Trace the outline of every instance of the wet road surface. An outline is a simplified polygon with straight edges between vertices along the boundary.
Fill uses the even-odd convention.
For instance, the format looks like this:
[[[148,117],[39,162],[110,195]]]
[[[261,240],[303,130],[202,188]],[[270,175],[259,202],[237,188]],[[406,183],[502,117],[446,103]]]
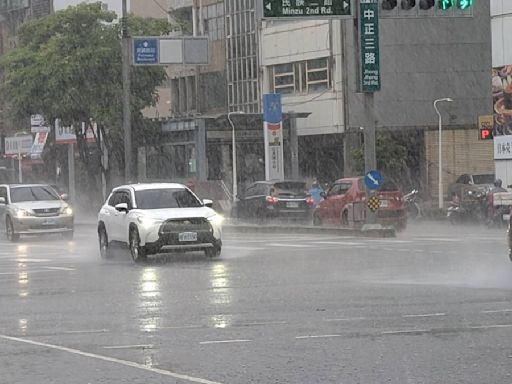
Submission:
[[[119,250],[111,261],[99,260],[94,227],[82,226],[71,243],[57,237],[24,239],[15,245],[0,239],[0,383],[432,383],[511,383],[510,366],[512,355],[512,266],[507,257],[504,231],[473,227],[452,228],[443,224],[415,225],[393,239],[365,239],[327,235],[225,234],[222,257],[210,260],[201,253],[164,256],[138,265],[132,263],[127,251]]]

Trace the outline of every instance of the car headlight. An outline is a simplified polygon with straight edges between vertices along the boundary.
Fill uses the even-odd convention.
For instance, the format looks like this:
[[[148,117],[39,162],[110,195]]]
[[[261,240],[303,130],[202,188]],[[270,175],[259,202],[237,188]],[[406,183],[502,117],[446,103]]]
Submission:
[[[30,210],[23,209],[21,208],[17,208],[15,211],[15,216],[18,218],[28,217],[33,215],[33,212]]]
[[[213,224],[214,225],[218,226],[222,225],[223,221],[224,221],[224,217],[220,215],[215,215],[207,218],[209,222]]]
[[[60,212],[61,214],[71,216],[73,213],[73,211],[71,207],[67,206],[66,206],[62,208],[61,208]]]

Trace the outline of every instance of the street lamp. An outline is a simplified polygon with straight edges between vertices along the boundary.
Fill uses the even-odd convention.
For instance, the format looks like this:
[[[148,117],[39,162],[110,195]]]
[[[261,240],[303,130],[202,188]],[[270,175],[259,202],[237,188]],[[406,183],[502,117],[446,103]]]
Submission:
[[[227,116],[229,122],[232,128],[232,184],[233,182],[232,191],[233,191],[232,196],[232,200],[234,204],[236,202],[237,190],[237,174],[236,153],[236,149],[235,128],[234,124],[230,117],[233,115],[240,115],[245,113],[242,111],[236,111],[232,112],[229,112]]]
[[[442,168],[442,117],[437,107],[437,102],[453,102],[453,99],[449,98],[442,98],[434,101],[434,108],[438,115],[439,130],[438,137],[439,135],[438,154],[438,174],[439,172],[438,179],[438,199],[439,209],[443,209],[444,203],[443,195],[444,195],[443,191]]]

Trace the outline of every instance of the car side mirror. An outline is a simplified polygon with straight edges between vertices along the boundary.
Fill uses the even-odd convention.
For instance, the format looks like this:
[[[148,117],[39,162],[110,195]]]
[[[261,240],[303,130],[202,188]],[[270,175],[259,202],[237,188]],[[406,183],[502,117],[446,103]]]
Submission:
[[[213,206],[213,201],[209,199],[203,199],[203,205],[207,207],[212,208]]]
[[[0,197],[0,205],[6,205],[6,199],[4,197]]]
[[[60,198],[64,201],[68,201],[69,199],[69,195],[65,193],[64,193],[60,195]]]
[[[127,213],[128,211],[128,204],[126,203],[120,203],[116,205],[115,206],[116,211],[120,212],[124,212]]]

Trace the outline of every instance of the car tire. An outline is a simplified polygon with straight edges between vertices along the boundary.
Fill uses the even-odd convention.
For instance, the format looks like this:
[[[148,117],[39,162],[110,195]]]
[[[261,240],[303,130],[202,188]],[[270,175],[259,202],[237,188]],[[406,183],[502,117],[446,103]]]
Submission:
[[[101,226],[98,230],[98,237],[100,253],[100,257],[103,259],[107,259],[111,258],[112,254],[110,247],[109,241],[108,240],[108,236],[105,227]]]
[[[74,231],[72,230],[70,231],[69,231],[62,233],[62,237],[67,240],[73,240],[74,235]]]
[[[133,228],[130,230],[129,241],[129,245],[130,251],[133,261],[137,263],[145,261],[147,258],[146,252],[144,247],[140,245],[140,238],[139,233],[137,228]]]
[[[210,258],[215,258],[221,256],[222,244],[220,241],[218,243],[214,243],[214,247],[205,249],[205,255]]]
[[[12,221],[10,217],[8,217],[7,216],[5,226],[6,224],[6,238],[11,242],[15,242],[19,240],[20,236],[19,234],[15,233],[14,228]]]

